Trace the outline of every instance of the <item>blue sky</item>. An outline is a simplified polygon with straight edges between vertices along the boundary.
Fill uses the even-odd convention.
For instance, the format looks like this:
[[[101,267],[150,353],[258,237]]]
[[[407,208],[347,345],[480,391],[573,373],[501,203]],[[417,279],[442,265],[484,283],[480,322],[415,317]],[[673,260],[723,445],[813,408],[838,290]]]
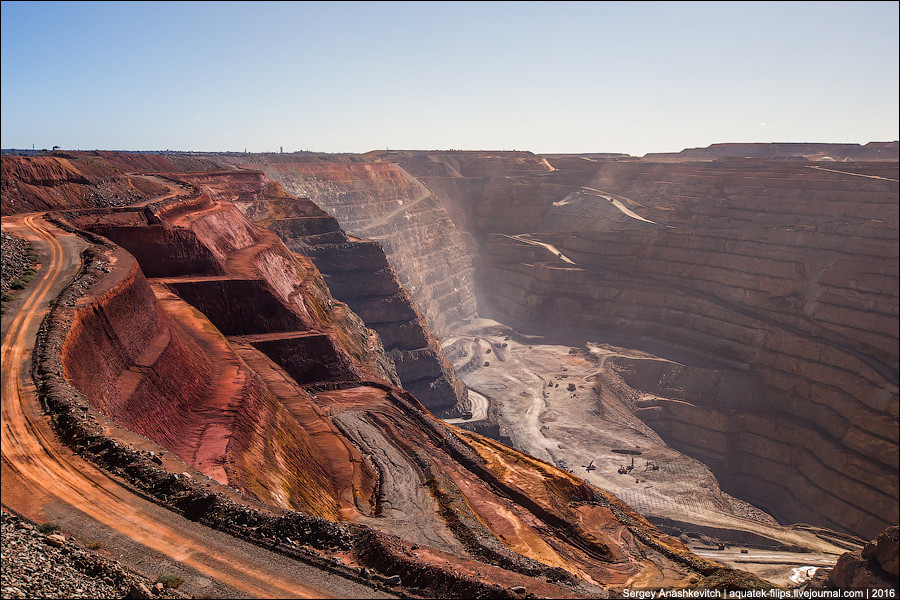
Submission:
[[[502,2],[152,3],[2,2],[2,126],[0,146],[24,148],[208,150],[363,152],[374,149],[514,149],[541,152],[625,152],[637,155],[724,142],[785,141],[858,142],[897,140],[899,127],[898,2],[713,3],[709,2]]]

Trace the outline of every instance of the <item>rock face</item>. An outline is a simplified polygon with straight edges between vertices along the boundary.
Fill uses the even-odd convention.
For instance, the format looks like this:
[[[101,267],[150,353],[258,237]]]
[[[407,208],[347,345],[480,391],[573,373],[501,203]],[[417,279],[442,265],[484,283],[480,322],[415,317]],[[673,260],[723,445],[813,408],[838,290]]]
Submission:
[[[180,180],[203,185],[218,198],[231,201],[253,221],[278,234],[290,249],[312,259],[334,297],[345,303],[372,329],[378,333],[404,388],[411,392],[431,410],[438,414],[466,404],[466,391],[443,354],[439,341],[431,333],[409,294],[400,284],[395,270],[390,266],[380,245],[374,242],[348,238],[335,220],[308,199],[291,197],[277,183],[271,182],[260,172],[213,172],[208,174],[173,174]]]
[[[898,586],[898,559],[900,555],[898,548],[898,526],[891,526],[859,551],[846,553],[840,557],[821,587],[828,589],[851,590],[875,589],[896,590]]]
[[[719,246],[728,256],[741,255],[745,268],[732,258],[724,264],[683,263],[689,249],[703,243],[703,231],[666,230],[659,236],[587,233],[564,239],[547,236],[562,253],[585,269],[554,260],[550,253],[534,262],[519,262],[525,244],[498,237],[493,243],[509,249],[487,249],[492,256],[510,256],[485,272],[487,289],[497,306],[518,320],[570,327],[587,326],[646,336],[699,350],[746,366],[760,381],[759,394],[751,398],[731,394],[689,395],[672,402],[646,403],[639,415],[678,448],[707,460],[728,490],[789,521],[807,520],[810,506],[826,524],[861,532],[885,527],[897,508],[896,392],[896,302],[890,295],[856,307],[845,299],[861,296],[851,277],[866,272],[881,289],[888,289],[896,271],[896,228],[873,222],[830,234],[745,230]],[[694,255],[716,260],[720,255],[702,250]],[[798,316],[791,306],[808,307]],[[830,256],[822,248],[842,248]],[[797,275],[813,272],[815,281]],[[814,298],[804,297],[815,285]],[[639,377],[652,382],[652,374]]]
[[[91,407],[119,424],[157,442],[183,464],[273,506],[352,524],[353,536],[335,533],[351,561],[437,595],[483,595],[492,583],[541,595],[601,594],[596,581],[613,590],[728,579],[729,573],[690,554],[681,542],[662,534],[624,504],[565,470],[438,420],[398,384],[401,377],[448,382],[436,344],[376,244],[351,238],[314,203],[293,198],[257,172],[235,170],[168,174],[194,185],[195,193],[142,207],[82,209],[58,217],[111,243],[93,240],[90,283],[80,290],[62,346],[62,373]],[[448,330],[476,314],[462,289],[478,291],[479,310],[530,330],[611,331],[649,339],[708,358],[709,368],[633,360],[623,354],[609,359],[621,379],[643,392],[634,407],[669,443],[706,460],[727,488],[787,519],[810,521],[859,533],[884,529],[897,515],[897,182],[888,165],[842,164],[840,173],[778,163],[658,164],[584,157],[568,170],[528,153],[392,153],[402,168],[346,160],[299,169],[312,187],[374,201],[361,233],[390,224],[390,240],[423,238],[397,268],[428,280],[437,308],[430,314]],[[441,251],[425,252],[435,234],[404,223],[406,211],[430,205],[456,233],[443,238]],[[461,311],[444,310],[439,299],[455,272],[462,276]],[[221,509],[212,494],[180,508],[204,516]],[[148,169],[157,159],[130,157],[118,169]],[[359,306],[359,315],[331,295],[326,282]],[[499,341],[485,361],[502,362],[507,346]],[[362,322],[393,324],[376,337]],[[575,404],[585,382],[563,388]],[[379,197],[402,189],[391,210]]]
[[[233,206],[219,204],[202,194],[188,203],[150,213],[143,211],[122,211],[113,219],[102,213],[85,212],[71,217],[77,225],[120,242],[141,256],[153,247],[146,240],[181,240],[168,246],[181,249],[161,258],[153,252],[146,259],[148,281],[138,263],[124,250],[116,254],[116,266],[93,301],[80,310],[63,350],[64,373],[95,407],[116,422],[159,443],[211,478],[244,489],[268,503],[335,519],[353,498],[335,483],[340,477],[319,462],[321,436],[314,440],[270,391],[260,374],[246,367],[248,357],[234,351],[235,346],[250,354],[268,351],[273,361],[305,383],[370,379],[390,380],[392,373],[374,341],[359,335],[365,331],[344,326],[343,309],[333,303],[311,265],[298,263],[275,235],[255,228]],[[373,472],[363,469],[344,483],[366,497],[373,487]],[[296,355],[304,352],[317,357],[303,373],[295,373]],[[220,333],[209,334],[211,328],[201,310],[208,310]],[[201,249],[195,261],[189,249]]]
[[[676,402],[650,403],[641,408],[641,416],[675,446],[709,462],[727,490],[751,501],[786,521],[813,521],[868,536],[890,524],[897,514],[897,184],[890,181],[788,168],[711,169],[623,163],[605,166],[593,184],[617,198],[629,198],[646,219],[671,226],[547,233],[533,238],[553,245],[570,263],[537,246],[499,235],[490,236],[484,250],[494,263],[483,271],[484,289],[494,308],[521,321],[571,327],[589,327],[643,336],[702,351],[745,367],[761,380],[760,394],[745,403],[723,395],[710,402],[696,395]],[[648,182],[639,199],[629,195],[639,184],[622,185],[615,177],[640,171]],[[768,182],[765,188],[743,186],[740,177]],[[509,228],[505,218],[496,225],[501,231]]]
[[[336,218],[342,228],[352,235],[381,242],[390,264],[398,270],[402,287],[409,291],[432,331],[439,336],[448,336],[458,324],[475,315],[474,258],[470,245],[457,227],[449,211],[437,201],[430,189],[409,176],[402,168],[385,162],[360,164],[277,163],[246,165],[264,170],[269,177],[279,182],[293,195],[310,198]]]
[[[869,536],[889,525],[897,515],[898,223],[896,162],[841,162],[839,167],[758,159],[694,163],[561,157],[548,160],[522,154],[386,152],[364,158],[395,162],[424,184],[460,233],[458,254],[477,252],[478,313],[534,331],[594,331],[639,336],[705,354],[715,363],[744,372],[754,395],[718,392],[686,395],[674,389],[636,409],[673,446],[707,461],[728,491],[764,508],[785,522],[806,521]],[[386,171],[387,165],[268,164],[275,176],[312,190],[332,190],[324,204],[341,210],[356,230],[382,227],[386,210],[370,199],[386,192],[354,174],[367,169]],[[417,227],[397,219],[382,241],[389,247],[403,246]],[[760,156],[792,156],[823,151],[823,147],[760,148]],[[403,279],[427,269],[428,259],[412,257],[395,264]],[[347,178],[353,179],[353,197],[369,197],[368,204],[346,200]],[[897,144],[864,149],[891,158]],[[642,386],[652,379],[651,374],[637,373]],[[397,204],[393,191],[381,203]]]
[[[172,199],[143,208],[79,210],[56,217],[91,234],[90,279],[78,283],[59,309],[72,317],[62,338],[61,371],[77,392],[53,384],[50,394],[63,394],[61,405],[84,396],[86,421],[100,420],[94,411],[166,448],[166,458],[155,455],[147,462],[163,468],[170,462],[182,473],[184,463],[269,505],[339,521],[354,521],[352,538],[331,522],[346,559],[389,576],[400,572],[403,585],[439,595],[482,596],[494,585],[549,596],[602,593],[595,581],[617,589],[637,582],[665,586],[717,571],[717,567],[694,556],[679,542],[659,532],[621,502],[571,474],[485,438],[444,424],[424,409],[414,396],[396,386],[396,377],[377,340],[353,313],[332,298],[311,260],[291,252],[275,234],[255,226],[225,196],[229,175],[203,174],[193,197]],[[190,497],[179,506],[193,520],[226,510],[228,503],[209,493]],[[149,487],[165,489],[194,484],[163,474]],[[229,527],[274,518],[244,511]],[[96,452],[126,456],[121,443],[111,441]],[[309,518],[295,515],[279,520],[306,523]],[[290,533],[294,541],[311,532]]]

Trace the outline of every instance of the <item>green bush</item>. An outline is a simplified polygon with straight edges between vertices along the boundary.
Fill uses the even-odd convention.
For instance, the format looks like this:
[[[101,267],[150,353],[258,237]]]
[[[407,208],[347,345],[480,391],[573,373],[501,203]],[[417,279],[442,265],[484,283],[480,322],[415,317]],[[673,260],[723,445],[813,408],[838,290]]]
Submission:
[[[175,575],[169,574],[163,574],[158,577],[154,583],[162,583],[164,587],[174,589],[176,589],[182,585],[183,581],[181,577]]]
[[[52,533],[60,530],[60,526],[54,523],[44,523],[40,525],[37,528],[40,533],[47,534]]]

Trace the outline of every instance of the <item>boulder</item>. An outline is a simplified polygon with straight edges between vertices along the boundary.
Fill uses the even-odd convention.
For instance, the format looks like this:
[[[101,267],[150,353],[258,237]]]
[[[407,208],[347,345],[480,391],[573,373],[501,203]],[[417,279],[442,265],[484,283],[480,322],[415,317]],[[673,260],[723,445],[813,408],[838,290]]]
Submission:
[[[152,597],[150,590],[144,583],[136,583],[132,584],[128,592],[123,598],[127,600],[136,599],[148,599]]]
[[[874,540],[869,543],[861,550],[843,554],[838,560],[829,577],[829,582],[831,586],[844,590],[849,589],[855,590],[880,588],[889,589],[895,589],[898,584],[898,526],[893,526],[888,528]]]
[[[898,548],[898,533],[900,530],[897,525],[888,528],[875,539],[864,547],[861,553],[862,557],[869,560],[875,559],[881,568],[886,572],[895,576],[900,575],[900,551]]]

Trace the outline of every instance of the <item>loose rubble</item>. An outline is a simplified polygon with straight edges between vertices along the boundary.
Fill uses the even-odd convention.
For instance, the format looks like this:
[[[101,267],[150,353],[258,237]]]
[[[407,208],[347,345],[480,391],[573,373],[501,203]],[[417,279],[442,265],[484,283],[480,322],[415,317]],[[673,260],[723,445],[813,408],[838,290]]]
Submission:
[[[12,284],[21,278],[24,270],[32,265],[34,261],[29,255],[30,245],[26,240],[3,232],[0,236],[2,240],[2,275],[0,275],[0,292],[4,297],[10,290]]]
[[[35,524],[3,511],[2,516],[2,574],[0,578],[0,597],[6,598],[150,598],[186,598],[184,594],[170,588],[155,586],[154,582],[128,571],[116,562],[88,551],[57,530],[42,534]],[[146,591],[149,595],[140,595]]]

